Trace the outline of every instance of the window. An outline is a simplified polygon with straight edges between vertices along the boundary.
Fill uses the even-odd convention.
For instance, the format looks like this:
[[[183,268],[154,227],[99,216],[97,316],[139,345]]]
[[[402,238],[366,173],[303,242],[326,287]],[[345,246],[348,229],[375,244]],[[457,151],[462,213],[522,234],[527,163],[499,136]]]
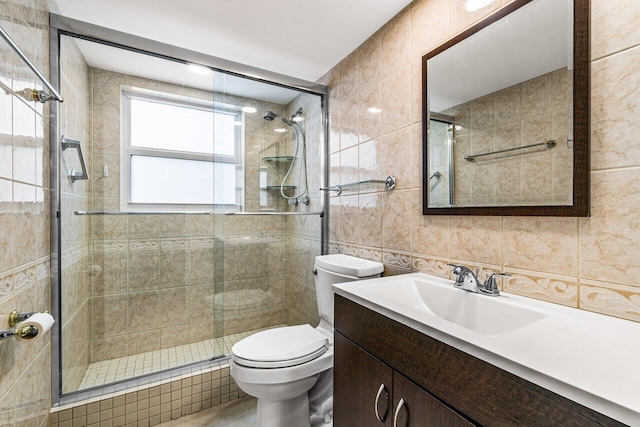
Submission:
[[[125,209],[142,210],[159,209],[186,210],[205,206],[228,209],[241,206],[243,194],[242,143],[243,115],[239,107],[189,99],[167,94],[153,95],[123,89],[123,126],[122,163],[121,206]]]

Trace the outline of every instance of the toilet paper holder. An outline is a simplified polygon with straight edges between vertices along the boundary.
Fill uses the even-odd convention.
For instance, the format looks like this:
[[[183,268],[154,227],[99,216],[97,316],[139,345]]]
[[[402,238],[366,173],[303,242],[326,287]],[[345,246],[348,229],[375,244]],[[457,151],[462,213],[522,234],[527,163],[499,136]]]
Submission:
[[[24,339],[31,339],[36,337],[39,332],[38,328],[32,325],[28,325],[22,327],[18,329],[0,331],[0,340],[10,338],[15,336]],[[15,327],[18,323],[24,321],[38,312],[29,312],[21,313],[16,310],[10,311],[8,322],[10,327]]]
[[[38,328],[34,326],[29,325],[20,328],[16,330],[8,330],[0,331],[0,340],[10,338],[15,336],[24,339],[31,339],[36,337],[39,332]]]
[[[8,322],[10,327],[14,327],[20,322],[21,322],[38,313],[39,312],[19,312],[16,310],[12,310],[9,314]],[[42,313],[49,313],[46,311]]]

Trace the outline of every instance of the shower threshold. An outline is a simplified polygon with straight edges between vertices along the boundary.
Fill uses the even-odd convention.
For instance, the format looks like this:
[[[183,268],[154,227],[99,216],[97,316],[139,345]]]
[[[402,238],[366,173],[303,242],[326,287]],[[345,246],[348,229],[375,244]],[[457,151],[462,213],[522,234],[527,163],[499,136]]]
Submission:
[[[253,330],[189,344],[112,359],[90,363],[81,382],[79,390],[99,387],[109,384],[128,380],[133,378],[171,369],[186,365],[221,357],[231,354],[231,347],[240,340],[259,331],[272,328],[273,327]],[[277,325],[276,327],[287,325]]]

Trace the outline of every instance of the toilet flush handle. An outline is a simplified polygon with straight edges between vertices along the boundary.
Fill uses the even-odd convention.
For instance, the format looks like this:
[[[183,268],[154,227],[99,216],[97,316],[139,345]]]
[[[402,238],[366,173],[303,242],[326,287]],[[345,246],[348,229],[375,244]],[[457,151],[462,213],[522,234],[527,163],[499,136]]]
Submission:
[[[313,275],[317,275],[317,269],[315,268],[314,267],[312,271]]]

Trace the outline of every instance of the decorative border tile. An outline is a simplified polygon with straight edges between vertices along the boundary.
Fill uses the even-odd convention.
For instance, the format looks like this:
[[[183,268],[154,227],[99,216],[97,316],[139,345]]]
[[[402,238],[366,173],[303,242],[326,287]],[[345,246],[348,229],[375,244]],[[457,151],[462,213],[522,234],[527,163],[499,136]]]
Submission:
[[[10,298],[13,294],[12,289],[13,291],[13,275],[11,271],[7,273],[3,274],[0,278],[0,301],[4,301],[6,299]]]
[[[358,257],[378,262],[382,262],[382,251],[380,248],[360,247],[358,250]]]
[[[334,242],[330,242],[329,245],[329,253],[331,254],[335,254],[340,253],[340,246],[339,244]]]
[[[163,249],[185,249],[189,247],[189,240],[187,239],[161,239],[160,246]]]
[[[128,240],[95,240],[94,243],[94,252],[124,252],[128,251]]]
[[[384,265],[390,267],[394,269],[399,269],[403,270],[410,271],[411,267],[411,256],[409,253],[393,252],[388,252],[382,251],[382,261]]]
[[[226,236],[220,239],[224,245],[237,245],[260,244],[264,244],[281,243],[285,241],[284,237],[279,235],[251,236],[253,235],[238,235],[234,236]]]
[[[640,287],[612,284],[587,280],[581,280],[580,287],[580,308],[586,310],[638,322],[640,322]]]
[[[506,269],[505,272],[511,274],[511,277],[502,278],[502,289],[506,292],[517,294],[523,296],[576,308],[578,307],[578,289],[577,278],[568,276],[549,275],[544,273],[513,269]]]
[[[189,241],[189,247],[193,249],[198,248],[213,248],[216,242],[214,241],[217,239],[211,238],[191,238]]]
[[[155,240],[130,240],[128,246],[130,251],[145,250],[156,250],[160,248],[161,243],[159,239]]]
[[[34,284],[38,281],[49,276],[50,272],[50,261],[49,257],[45,257],[38,260],[25,264],[7,272],[0,276],[0,301],[4,301],[12,296],[16,293]]]
[[[89,244],[83,244],[70,249],[65,251],[61,253],[61,263],[63,268],[71,265],[75,263],[84,258],[89,256]]]
[[[447,278],[451,278],[451,269],[446,259],[438,258],[433,258],[425,255],[413,254],[411,258],[411,270],[440,277]]]

